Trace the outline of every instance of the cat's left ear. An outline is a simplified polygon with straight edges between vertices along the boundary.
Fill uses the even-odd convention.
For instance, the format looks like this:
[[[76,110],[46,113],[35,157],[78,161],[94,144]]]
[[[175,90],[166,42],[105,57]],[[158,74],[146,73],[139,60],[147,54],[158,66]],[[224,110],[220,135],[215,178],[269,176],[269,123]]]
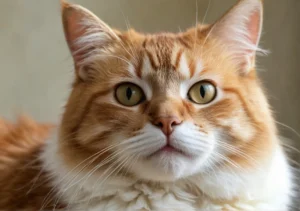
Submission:
[[[239,0],[239,2],[232,8],[218,21],[212,26],[211,30],[211,34],[219,39],[223,45],[229,53],[231,57],[234,61],[238,65],[240,69],[242,74],[247,73],[255,67],[255,56],[257,52],[266,53],[257,46],[259,42],[261,34],[263,17],[263,9],[262,0]]]
[[[76,75],[85,80],[92,78],[92,72],[88,64],[96,59],[92,55],[97,55],[106,49],[114,43],[118,42],[120,39],[118,35],[119,32],[111,28],[90,11],[78,5],[74,4],[70,4],[63,0],[61,0],[62,19],[65,35],[66,40],[74,60],[75,67],[76,71]]]

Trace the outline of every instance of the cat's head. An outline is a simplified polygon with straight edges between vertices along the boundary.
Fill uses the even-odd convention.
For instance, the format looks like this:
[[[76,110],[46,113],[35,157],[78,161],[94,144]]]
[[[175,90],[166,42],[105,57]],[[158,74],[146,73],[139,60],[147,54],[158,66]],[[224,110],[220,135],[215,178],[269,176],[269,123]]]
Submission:
[[[84,160],[93,164],[82,171],[94,169],[107,169],[107,174],[127,173],[141,179],[160,181],[171,181],[198,173],[212,171],[216,168],[251,168],[268,156],[268,150],[273,146],[270,135],[274,128],[268,105],[255,73],[255,54],[261,51],[258,47],[262,23],[262,3],[258,0],[242,0],[214,24],[192,28],[182,33],[141,34],[131,30],[123,32],[112,29],[89,11],[79,6],[66,3],[62,4],[63,23],[67,42],[74,59],[76,77],[71,95],[67,104],[61,127],[60,151],[70,165],[75,165]]]

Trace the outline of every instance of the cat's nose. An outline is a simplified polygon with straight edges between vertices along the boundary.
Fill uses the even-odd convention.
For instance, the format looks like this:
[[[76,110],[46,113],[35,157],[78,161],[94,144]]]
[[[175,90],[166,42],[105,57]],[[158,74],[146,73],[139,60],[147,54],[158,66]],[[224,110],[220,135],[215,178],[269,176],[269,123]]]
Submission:
[[[160,128],[165,135],[168,136],[173,132],[175,126],[180,124],[183,122],[178,117],[172,116],[168,116],[166,117],[162,117],[156,118],[153,122],[154,125]]]

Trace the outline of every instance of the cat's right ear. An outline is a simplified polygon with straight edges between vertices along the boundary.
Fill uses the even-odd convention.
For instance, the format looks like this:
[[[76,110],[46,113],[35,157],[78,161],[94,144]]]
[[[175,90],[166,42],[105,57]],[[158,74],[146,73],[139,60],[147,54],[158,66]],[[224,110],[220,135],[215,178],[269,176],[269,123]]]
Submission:
[[[91,59],[89,59],[92,55],[97,53],[97,51],[107,47],[114,42],[119,40],[117,33],[90,11],[78,5],[74,4],[70,4],[63,0],[61,0],[61,6],[62,18],[65,36],[68,45],[74,60],[75,67],[76,73],[80,78],[85,80],[89,78],[89,72],[87,66]]]

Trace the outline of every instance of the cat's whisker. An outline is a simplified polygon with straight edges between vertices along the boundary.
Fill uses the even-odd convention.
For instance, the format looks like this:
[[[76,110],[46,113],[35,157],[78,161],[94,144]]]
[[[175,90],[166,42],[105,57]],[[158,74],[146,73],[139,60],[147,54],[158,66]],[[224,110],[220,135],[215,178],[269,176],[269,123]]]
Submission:
[[[115,162],[119,161],[119,163],[111,172],[107,171],[108,172],[109,172],[107,176],[103,179],[99,185],[98,184],[98,182],[105,173],[98,178],[95,183],[93,187],[92,188],[92,193],[90,198],[88,202],[89,205],[90,199],[94,197],[94,193],[96,188],[95,189],[96,184],[97,186],[101,187],[109,178],[111,176],[115,173],[116,174],[118,174],[120,170],[124,167],[129,160],[132,160],[132,157],[134,157],[134,155],[130,156],[128,156],[124,158],[122,157],[120,157],[120,159]],[[110,166],[113,167],[113,165]],[[111,169],[110,167],[109,169]]]
[[[197,42],[198,32],[198,0],[195,0],[196,7],[196,11],[194,12],[196,12],[195,17],[196,15],[195,20],[195,30],[194,39],[193,52],[193,56],[195,55],[196,51]]]
[[[203,16],[203,20],[201,24],[202,25],[204,25],[206,20],[206,18],[208,14],[209,8],[210,10],[211,0],[209,0],[208,3],[205,13],[204,18]],[[206,41],[205,40],[203,45],[202,43],[201,50],[202,51],[200,51],[203,56],[203,48]]]
[[[210,27],[210,29],[206,36],[202,45],[202,49],[203,49],[203,45],[204,47],[208,39],[212,33],[216,25],[212,25],[214,26]],[[203,55],[203,52],[202,53]]]
[[[189,134],[181,133],[181,136],[183,136],[187,138],[192,139],[202,140],[202,143],[207,143],[207,139],[208,139],[207,135],[199,134],[194,133],[196,134]]]
[[[73,197],[77,196],[75,194],[79,192],[82,188],[84,184],[89,178],[90,176],[104,165],[108,163],[117,157],[113,155],[115,154],[113,153],[112,155],[106,158],[99,164],[98,164],[89,171],[86,174],[86,175],[81,178],[77,181],[73,183],[71,182],[74,181],[74,177],[69,183],[65,189],[61,192],[59,197],[56,201],[56,205],[60,199],[66,191],[67,191],[75,185],[79,183],[81,183],[81,185],[77,187],[78,191],[76,191],[71,200],[72,201],[74,200]],[[80,181],[85,180],[82,182]],[[76,176],[77,178],[77,175]]]
[[[202,21],[201,25],[204,25],[209,11],[211,3],[211,0],[209,0],[208,3],[204,16]]]
[[[177,141],[176,145],[182,145],[182,146],[186,145],[189,146],[184,148],[191,148],[203,151],[203,149],[206,149],[211,147],[212,146],[208,143],[203,141],[203,139],[197,139],[189,138],[182,136],[182,138],[177,140],[176,143]]]
[[[125,151],[129,149],[130,149],[131,146],[128,146],[120,150],[118,150],[114,152],[109,156],[107,157],[93,168],[88,174],[88,175],[84,177],[88,177],[87,178],[83,178],[78,181],[78,182],[85,179],[85,180],[82,184],[96,171],[103,166],[108,163],[112,160],[116,158],[119,154],[121,154]],[[122,143],[119,143],[123,145],[127,143],[125,142],[121,142]]]
[[[153,145],[158,145],[155,143],[159,142],[157,143],[161,142],[161,139],[151,137],[151,140],[150,138],[144,141],[141,140],[143,139],[140,139],[136,142],[131,143],[130,147],[129,145],[128,147],[129,151],[131,149],[139,148],[137,147],[142,147],[142,148],[147,145],[149,144],[150,145],[155,144]]]
[[[215,156],[219,157],[220,158],[227,163],[231,164],[231,165],[237,169],[241,169],[241,166],[240,166],[233,161],[229,158],[228,158],[217,152],[214,152]]]
[[[250,147],[247,147],[247,149],[251,149],[251,152],[259,153],[263,153],[263,151],[255,146],[255,144],[253,144],[250,142],[249,142],[246,144]],[[226,146],[235,147],[229,143],[223,141],[219,139],[218,142],[220,144],[222,144]],[[240,148],[239,150],[241,150]]]
[[[27,185],[32,183],[31,187],[30,188],[27,192],[27,194],[31,192],[31,190],[35,187],[33,187],[41,175],[44,170],[44,167],[42,166],[38,166],[35,168],[41,168],[36,176],[29,182],[23,186],[22,185],[19,189],[18,187],[18,190],[22,190],[22,189],[26,188]],[[30,166],[32,169],[32,165],[33,165],[40,159],[36,158],[32,160],[34,161],[32,162],[30,162],[25,165],[20,169],[24,170],[28,169]]]
[[[222,141],[216,143],[216,144],[221,147],[229,151],[230,152],[243,157],[244,158],[245,158],[255,163],[256,164],[258,164],[256,160],[252,157],[247,154],[240,149],[238,149],[229,144],[225,142],[220,142]]]
[[[295,152],[299,154],[300,154],[300,150],[293,146],[289,144],[282,142],[281,144],[282,146],[291,150],[293,150],[293,152]]]
[[[44,168],[42,167],[38,174],[36,174],[38,175],[34,177],[29,183],[29,184],[32,183],[32,184],[26,193],[27,196],[34,188],[34,187],[36,184],[38,180],[41,176],[44,171]]]
[[[53,187],[52,188],[46,196],[43,203],[47,204],[49,202],[47,198],[50,198],[51,196],[51,194],[53,194],[57,186],[69,176],[78,168],[82,165],[87,162],[90,162],[86,164],[72,177],[72,179],[68,182],[71,183],[76,179],[80,172],[84,170],[87,166],[91,164],[100,156],[110,150],[118,146],[118,144],[114,145],[112,145],[105,148],[100,151],[95,153],[81,162],[69,171],[57,184]],[[42,208],[43,210],[43,207]]]
[[[125,171],[123,176],[126,177],[129,172],[133,167],[136,163],[140,157],[140,154],[138,153],[136,153],[134,157],[133,155],[134,158],[132,158],[132,161],[130,165],[129,164],[126,171]]]
[[[107,168],[109,169],[106,169],[102,174],[101,172],[101,176],[95,181],[97,182],[94,182],[94,185],[91,190],[92,192],[92,193],[88,200],[87,199],[87,204],[89,204],[91,199],[92,199],[94,194],[95,188],[95,187],[98,183],[98,182],[102,176],[109,172],[110,169],[114,167],[114,165],[116,165],[117,158],[115,161],[111,163],[111,165]],[[74,198],[75,193],[73,196]]]
[[[78,189],[81,189],[86,181],[98,170],[102,167],[110,162],[116,158],[117,158],[117,156],[125,151],[125,149],[121,150],[118,150],[114,152],[109,156],[107,157],[102,161],[94,167],[83,177],[77,181],[68,185],[68,186],[65,190],[65,191],[69,189],[75,185],[80,182],[81,184],[80,188]]]
[[[153,138],[153,135],[151,134],[143,133],[143,134],[135,136],[126,140],[123,140],[122,143],[125,144],[129,144],[142,140],[146,140],[150,138]]]
[[[127,28],[127,32],[129,32],[130,28],[131,28],[130,25],[128,18],[129,17],[126,17],[122,9],[123,8],[120,8],[121,10],[122,15],[125,21],[126,27]],[[131,45],[129,45],[129,48],[132,54],[137,56],[138,54],[136,50],[133,46],[134,46],[132,40],[130,36],[129,39]],[[136,57],[134,57],[134,62],[137,66],[138,62],[138,61]]]
[[[180,142],[185,142],[191,144],[195,145],[193,146],[206,147],[210,145],[210,143],[208,142],[204,140],[206,139],[196,137],[195,139],[195,137],[187,136],[182,136],[182,139],[180,139]]]
[[[215,156],[211,156],[206,162],[210,163],[206,165],[206,169],[205,169],[204,173],[210,174],[212,172],[215,176],[217,175],[215,169],[215,167],[218,165],[216,164],[218,160],[217,160]]]
[[[216,163],[220,163],[220,160],[216,158],[220,158],[222,162],[223,165],[226,166],[231,173],[232,175],[236,175],[238,178],[237,171],[237,170],[243,172],[244,172],[243,168],[242,168],[237,164],[229,158],[227,158],[224,156],[223,156],[219,153],[215,152],[213,156],[214,156],[215,162]],[[215,177],[218,177],[218,175],[216,171],[214,171],[215,173]]]
[[[219,143],[217,143],[217,145],[231,153],[238,156],[243,158],[251,164],[253,164],[257,171],[261,171],[262,172],[263,170],[259,162],[251,156],[245,152],[240,149],[238,149],[234,147],[227,143],[223,142]]]

